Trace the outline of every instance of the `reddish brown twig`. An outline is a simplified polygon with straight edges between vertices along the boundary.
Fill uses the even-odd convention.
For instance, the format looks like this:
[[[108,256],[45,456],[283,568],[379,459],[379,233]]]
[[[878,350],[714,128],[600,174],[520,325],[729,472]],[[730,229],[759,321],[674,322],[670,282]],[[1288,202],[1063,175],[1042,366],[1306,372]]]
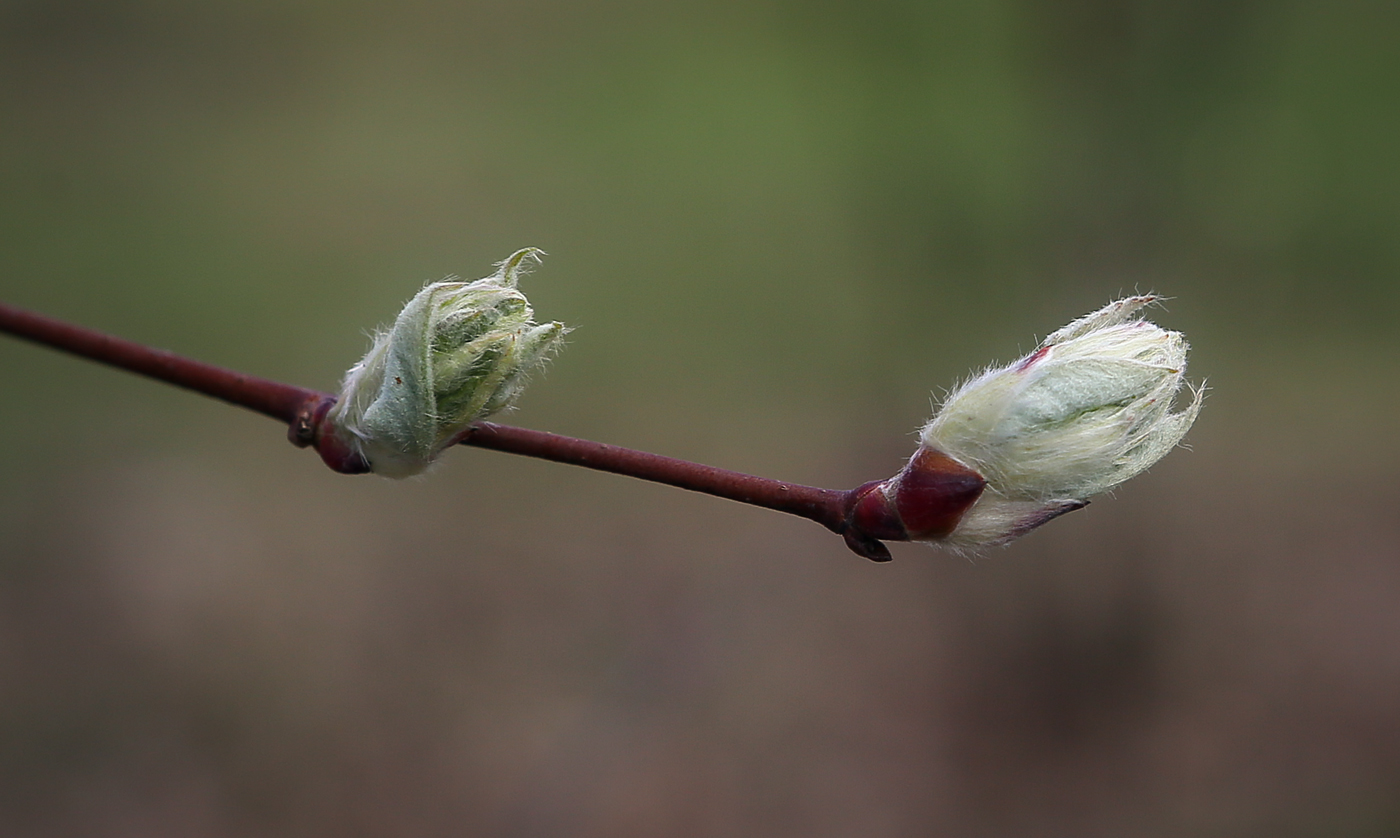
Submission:
[[[615,446],[538,431],[479,421],[462,434],[458,441],[465,445],[545,459],[648,480],[805,517],[843,535],[850,549],[871,560],[888,561],[891,555],[881,541],[851,524],[856,505],[870,493],[873,482],[846,492],[803,486]],[[0,303],[0,331],[240,405],[289,424],[290,441],[302,447],[314,446],[331,468],[344,473],[368,472],[368,465],[330,433],[321,433],[325,417],[335,398],[329,394],[240,373]],[[895,533],[881,532],[880,538],[899,538]]]
[[[846,492],[793,484],[607,444],[487,422],[477,422],[457,439],[460,444],[535,457],[634,477],[806,517],[840,533],[844,528]]]
[[[314,391],[245,374],[187,358],[90,329],[0,303],[0,330],[48,346],[192,390],[242,406],[290,424],[308,398],[325,395]]]

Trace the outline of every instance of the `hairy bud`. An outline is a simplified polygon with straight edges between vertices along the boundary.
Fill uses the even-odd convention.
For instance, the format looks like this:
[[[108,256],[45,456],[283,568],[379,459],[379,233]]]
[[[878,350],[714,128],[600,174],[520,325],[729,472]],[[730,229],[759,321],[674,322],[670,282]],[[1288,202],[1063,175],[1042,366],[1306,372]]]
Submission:
[[[347,373],[339,399],[327,417],[339,438],[367,461],[373,473],[402,478],[423,471],[446,446],[473,422],[505,408],[520,394],[529,377],[558,349],[567,330],[561,323],[536,324],[527,298],[515,287],[528,259],[538,261],[542,251],[526,247],[502,262],[495,275],[470,283],[453,278],[429,284],[412,298],[388,330],[377,333],[368,354]]]
[[[866,518],[877,520],[876,507],[897,515],[905,536],[968,551],[1006,543],[1060,515],[1087,505],[1089,496],[1105,492],[1147,469],[1179,443],[1199,413],[1204,389],[1187,385],[1184,378],[1188,345],[1182,336],[1141,319],[1137,313],[1158,298],[1137,296],[1115,302],[1052,333],[1030,354],[1007,367],[989,369],[956,389],[920,433],[921,447],[903,471],[866,495]],[[1190,401],[1179,413],[1172,410],[1174,399],[1185,384],[1192,393]],[[929,498],[938,502],[925,511]]]

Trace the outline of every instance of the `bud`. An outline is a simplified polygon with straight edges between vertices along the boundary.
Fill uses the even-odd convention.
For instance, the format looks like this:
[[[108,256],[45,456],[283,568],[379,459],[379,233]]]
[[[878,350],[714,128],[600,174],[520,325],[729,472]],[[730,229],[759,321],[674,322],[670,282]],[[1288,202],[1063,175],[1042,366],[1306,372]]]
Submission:
[[[990,369],[957,388],[921,432],[921,447],[901,474],[871,488],[855,509],[857,527],[862,515],[882,530],[967,551],[1004,544],[1060,515],[1086,506],[1089,497],[1109,490],[1150,467],[1180,442],[1199,412],[1204,388],[1188,386],[1193,396],[1183,411],[1172,412],[1173,401],[1184,384],[1187,344],[1181,334],[1165,330],[1135,315],[1158,297],[1138,296],[1121,300],[1073,322],[1047,337],[1034,352],[1007,367]],[[920,498],[942,497],[941,506],[925,504]]]
[[[527,298],[515,287],[528,259],[538,260],[543,251],[526,247],[499,264],[495,275],[470,283],[451,278],[429,284],[409,301],[389,330],[377,332],[368,354],[347,373],[339,399],[327,417],[337,436],[366,461],[373,472],[392,477],[404,477],[421,472],[473,422],[505,408],[519,395],[528,379],[557,350],[567,329],[560,323],[535,324]]]

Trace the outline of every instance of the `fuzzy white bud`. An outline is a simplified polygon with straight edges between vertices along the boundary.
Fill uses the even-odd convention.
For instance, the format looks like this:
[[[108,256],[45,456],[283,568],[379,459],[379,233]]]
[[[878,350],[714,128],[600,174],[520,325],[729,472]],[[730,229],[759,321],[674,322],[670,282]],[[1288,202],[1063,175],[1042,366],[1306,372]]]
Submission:
[[[422,472],[447,445],[473,422],[505,408],[519,395],[528,379],[560,345],[567,329],[560,323],[535,324],[529,302],[516,286],[527,260],[538,260],[543,251],[526,247],[499,264],[495,275],[470,283],[452,278],[427,285],[408,302],[390,329],[378,332],[367,355],[347,373],[339,399],[327,417],[338,435],[367,462],[374,473],[392,477],[404,477]]]
[[[1075,321],[1047,337],[1035,351],[1007,367],[990,369],[957,388],[921,432],[921,450],[940,451],[983,476],[987,487],[952,532],[938,543],[969,550],[1005,543],[1061,514],[1084,506],[1090,496],[1105,492],[1148,468],[1179,443],[1199,413],[1204,388],[1190,386],[1191,400],[1180,412],[1172,412],[1173,402],[1183,386],[1188,345],[1182,336],[1141,319],[1136,313],[1158,299],[1152,296],[1137,296],[1118,301]]]

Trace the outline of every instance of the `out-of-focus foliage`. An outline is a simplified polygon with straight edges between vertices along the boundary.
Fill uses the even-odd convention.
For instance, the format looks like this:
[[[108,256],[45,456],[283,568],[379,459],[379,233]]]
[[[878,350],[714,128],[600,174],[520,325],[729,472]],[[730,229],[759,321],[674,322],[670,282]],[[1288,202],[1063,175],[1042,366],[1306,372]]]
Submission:
[[[865,566],[811,524],[618,478],[465,449],[412,485],[332,475],[261,417],[6,339],[0,482],[0,831],[8,834],[363,835],[443,833],[613,835],[1390,835],[1400,826],[1400,554],[1395,317],[1400,304],[1399,6],[1286,2],[717,2],[303,3],[8,0],[0,1],[0,299],[250,372],[329,390],[400,304],[431,278],[484,275],[503,253],[537,244],[551,254],[529,286],[538,317],[580,327],[510,421],[828,486],[889,476],[911,452],[931,399],[977,366],[1014,358],[1059,324],[1136,288],[1176,298],[1157,321],[1192,340],[1192,370],[1213,386],[1192,445],[1109,498],[975,564],[906,546],[888,569]]]

